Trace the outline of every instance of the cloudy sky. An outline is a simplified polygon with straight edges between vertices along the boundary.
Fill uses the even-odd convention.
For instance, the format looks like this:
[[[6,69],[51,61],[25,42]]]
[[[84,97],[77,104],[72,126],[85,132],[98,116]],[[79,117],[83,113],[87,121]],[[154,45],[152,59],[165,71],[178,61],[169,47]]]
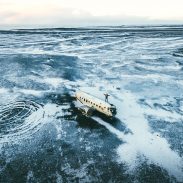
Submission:
[[[68,27],[77,26],[113,25],[132,24],[144,24],[179,23],[183,23],[183,0],[0,0],[0,27],[7,26],[50,26],[70,26]]]

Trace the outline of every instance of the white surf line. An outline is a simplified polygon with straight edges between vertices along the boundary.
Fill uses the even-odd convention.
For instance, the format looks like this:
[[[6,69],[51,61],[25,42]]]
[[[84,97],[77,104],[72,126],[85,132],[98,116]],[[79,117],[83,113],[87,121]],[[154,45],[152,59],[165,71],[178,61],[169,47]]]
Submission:
[[[117,129],[113,127],[113,126],[108,123],[103,121],[103,120],[98,117],[92,117],[92,119],[93,119],[103,126],[105,126],[110,132],[114,134],[120,139],[124,141],[125,137],[125,134]]]
[[[8,89],[4,88],[0,88],[0,94],[3,94],[8,92]]]
[[[155,116],[155,117],[159,119],[163,119],[169,122],[179,122],[183,120],[183,116],[175,112],[166,111],[162,109],[145,109],[146,114]]]
[[[115,93],[116,99],[113,99],[112,103],[114,103],[118,110],[117,117],[126,124],[128,128],[132,131],[133,135],[129,135],[125,137],[126,144],[123,144],[118,147],[117,152],[120,158],[120,161],[124,161],[130,165],[134,165],[138,155],[140,154],[145,156],[149,161],[154,163],[166,169],[170,174],[175,176],[179,181],[183,180],[182,171],[183,165],[182,158],[175,152],[171,149],[166,139],[160,137],[160,135],[156,133],[150,133],[147,119],[144,117],[145,111],[139,104],[138,106],[137,100],[131,93],[125,92]]]
[[[45,83],[46,83],[53,86],[53,88],[58,88],[61,84],[65,84],[65,83],[70,81],[65,79],[59,78],[45,78],[41,81],[40,79],[40,82]]]
[[[41,90],[37,90],[25,89],[17,89],[16,93],[17,92],[18,92],[28,95],[40,96],[46,91]]]

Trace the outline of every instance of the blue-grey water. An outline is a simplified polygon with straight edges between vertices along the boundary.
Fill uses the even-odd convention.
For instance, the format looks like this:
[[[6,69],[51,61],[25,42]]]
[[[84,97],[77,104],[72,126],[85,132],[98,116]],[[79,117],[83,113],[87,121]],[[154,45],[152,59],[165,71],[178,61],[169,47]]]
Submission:
[[[99,182],[158,183],[183,182],[183,26],[125,26],[121,27],[97,27],[93,28],[53,29],[6,30],[0,31],[0,182],[4,183],[9,182],[15,183],[28,182],[84,182]],[[77,109],[78,104],[75,100],[74,95],[75,91],[81,89],[101,98],[104,92],[110,93],[109,101],[117,106],[117,114],[115,118],[109,119],[99,114],[95,114],[90,118],[81,115]]]

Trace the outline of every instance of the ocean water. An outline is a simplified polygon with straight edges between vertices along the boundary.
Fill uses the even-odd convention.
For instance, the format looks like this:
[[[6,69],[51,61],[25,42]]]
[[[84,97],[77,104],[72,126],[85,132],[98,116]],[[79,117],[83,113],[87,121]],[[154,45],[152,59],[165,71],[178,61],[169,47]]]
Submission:
[[[0,182],[4,183],[9,182],[45,182],[99,182],[158,183],[183,182],[183,43],[183,26],[122,26],[117,27],[66,28],[14,30],[0,31]],[[103,92],[110,93],[109,101],[117,106],[117,114],[115,118],[109,119],[98,113],[89,118],[81,115],[77,108],[78,104],[73,95],[78,90],[82,90],[104,99]]]

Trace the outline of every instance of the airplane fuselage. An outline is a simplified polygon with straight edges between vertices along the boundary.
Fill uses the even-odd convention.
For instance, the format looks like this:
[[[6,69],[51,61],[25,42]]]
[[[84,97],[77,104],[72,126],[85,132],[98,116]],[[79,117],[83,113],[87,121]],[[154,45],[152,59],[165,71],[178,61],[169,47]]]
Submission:
[[[77,93],[76,91],[76,96],[77,100],[81,102],[84,105],[90,108],[98,111],[106,115],[111,117],[116,115],[116,107],[112,104],[106,102],[100,99],[89,94],[82,91],[78,91]]]

